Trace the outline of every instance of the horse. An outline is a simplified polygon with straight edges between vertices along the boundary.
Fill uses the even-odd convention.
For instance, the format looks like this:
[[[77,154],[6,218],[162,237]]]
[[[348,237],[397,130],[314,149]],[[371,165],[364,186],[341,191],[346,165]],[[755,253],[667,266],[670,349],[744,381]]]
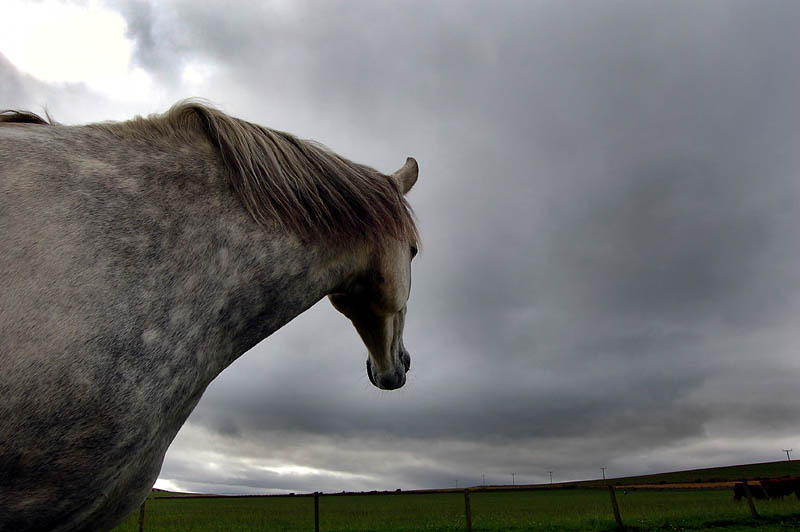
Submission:
[[[411,265],[420,237],[406,195],[418,178],[418,164],[410,156],[399,170],[389,175],[349,160],[316,143],[230,116],[203,102],[184,99],[164,113],[124,121],[65,126],[26,111],[0,112],[0,457],[0,531],[106,531],[117,525],[143,502],[159,474],[165,452],[210,382],[239,356],[324,297],[351,321],[367,348],[367,378],[380,390],[403,387],[411,361],[402,339],[411,279]]]
[[[757,484],[748,484],[751,494],[754,499],[781,499],[786,496],[794,494],[800,501],[800,477],[784,477],[780,478],[761,479]],[[746,490],[743,482],[737,482],[734,486],[734,500],[737,501],[746,496]]]

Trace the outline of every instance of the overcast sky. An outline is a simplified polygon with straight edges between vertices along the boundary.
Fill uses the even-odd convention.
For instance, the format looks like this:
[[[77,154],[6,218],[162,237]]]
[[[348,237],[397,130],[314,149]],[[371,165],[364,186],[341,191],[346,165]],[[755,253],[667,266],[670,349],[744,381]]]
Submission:
[[[3,1],[4,16],[15,21],[0,33],[0,108],[46,109],[64,124],[123,118],[163,111],[180,98],[202,96],[232,115],[323,142],[338,153],[389,173],[413,155],[420,163],[420,181],[408,196],[419,217],[425,248],[414,264],[414,278],[404,337],[414,362],[405,388],[383,393],[370,385],[364,372],[365,349],[348,321],[324,300],[243,356],[215,380],[169,450],[157,487],[217,493],[262,493],[452,487],[486,483],[527,483],[555,481],[614,476],[783,459],[782,448],[800,449],[800,179],[800,3],[779,1],[562,2],[370,1]]]

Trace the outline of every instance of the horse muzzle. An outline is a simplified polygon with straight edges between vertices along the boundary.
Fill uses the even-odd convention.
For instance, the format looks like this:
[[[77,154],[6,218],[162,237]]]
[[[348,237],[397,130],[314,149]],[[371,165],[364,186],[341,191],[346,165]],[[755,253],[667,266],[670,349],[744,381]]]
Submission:
[[[382,372],[378,372],[368,357],[366,364],[368,377],[371,383],[379,389],[388,390],[398,389],[404,385],[406,381],[406,373],[409,371],[411,362],[410,355],[404,349],[400,352],[399,359],[400,363],[387,371]]]

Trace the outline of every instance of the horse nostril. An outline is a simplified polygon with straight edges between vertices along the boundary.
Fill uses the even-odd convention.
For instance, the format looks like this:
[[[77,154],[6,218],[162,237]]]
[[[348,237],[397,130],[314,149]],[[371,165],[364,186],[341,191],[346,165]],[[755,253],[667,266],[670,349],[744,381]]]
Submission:
[[[375,380],[375,378],[372,371],[372,365],[369,359],[367,359],[366,364],[366,369],[368,377],[370,381],[373,385],[377,387],[378,385]]]
[[[401,352],[400,357],[401,362],[402,362],[406,372],[410,371],[411,362],[411,358],[407,351],[405,351],[405,350]]]

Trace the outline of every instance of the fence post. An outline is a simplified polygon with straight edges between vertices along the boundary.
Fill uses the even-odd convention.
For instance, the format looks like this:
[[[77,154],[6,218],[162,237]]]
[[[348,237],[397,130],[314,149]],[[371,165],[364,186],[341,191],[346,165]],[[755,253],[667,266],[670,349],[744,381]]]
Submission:
[[[315,528],[315,532],[319,532],[319,492],[314,492],[314,510]]]
[[[471,510],[469,494],[469,489],[465,487],[464,492],[465,507],[466,523],[466,532],[472,532],[471,514]]]
[[[143,532],[144,530],[145,513],[145,509],[146,499],[142,503],[140,508],[139,517],[139,532]]]
[[[746,480],[744,480],[743,485],[748,504],[751,514],[753,518],[758,518],[760,517],[756,509],[752,496],[750,488]]]
[[[608,487],[609,492],[613,511],[617,526],[619,530],[624,530],[624,527],[621,518],[616,497],[615,492],[613,485],[609,484]]]

